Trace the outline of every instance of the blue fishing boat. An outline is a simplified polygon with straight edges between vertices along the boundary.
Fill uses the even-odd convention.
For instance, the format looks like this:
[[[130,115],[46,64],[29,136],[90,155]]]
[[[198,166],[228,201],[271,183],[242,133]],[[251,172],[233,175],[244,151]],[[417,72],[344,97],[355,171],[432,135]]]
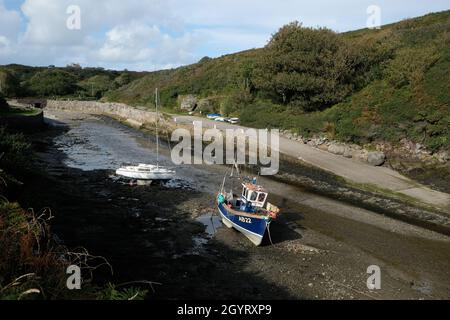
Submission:
[[[223,191],[223,187],[217,198],[218,208],[219,213],[225,226],[229,228],[234,228],[242,233],[253,243],[257,246],[260,246],[265,236],[266,232],[271,232],[269,228],[272,221],[277,219],[280,209],[267,201],[269,193],[261,186],[257,185],[255,180],[242,183],[242,196],[236,197],[232,192],[228,194]]]

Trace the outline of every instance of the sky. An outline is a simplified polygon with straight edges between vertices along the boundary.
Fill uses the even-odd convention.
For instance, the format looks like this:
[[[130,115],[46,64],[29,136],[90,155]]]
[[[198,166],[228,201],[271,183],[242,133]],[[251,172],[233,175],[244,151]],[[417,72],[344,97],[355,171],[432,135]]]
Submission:
[[[450,0],[334,0],[126,0],[0,0],[0,64],[16,63],[37,66],[64,66],[73,62],[85,66],[119,70],[151,71],[172,68],[196,62],[205,56],[216,57],[226,54],[265,46],[272,35],[282,26],[293,21],[299,21],[310,27],[327,27],[338,32],[365,28],[372,12],[368,12],[368,8],[374,5],[380,9],[380,23],[386,24],[426,14],[450,9]]]

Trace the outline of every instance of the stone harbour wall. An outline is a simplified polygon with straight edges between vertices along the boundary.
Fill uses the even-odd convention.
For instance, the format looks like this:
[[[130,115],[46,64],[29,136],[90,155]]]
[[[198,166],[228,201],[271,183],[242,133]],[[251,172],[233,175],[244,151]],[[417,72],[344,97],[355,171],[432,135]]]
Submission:
[[[68,111],[85,113],[111,116],[120,118],[134,127],[140,127],[147,124],[156,122],[156,113],[145,110],[143,110],[120,103],[107,103],[92,101],[75,101],[69,100],[65,101],[55,100],[48,100],[47,103],[46,109],[62,111]],[[164,117],[160,114],[160,121],[165,122]]]

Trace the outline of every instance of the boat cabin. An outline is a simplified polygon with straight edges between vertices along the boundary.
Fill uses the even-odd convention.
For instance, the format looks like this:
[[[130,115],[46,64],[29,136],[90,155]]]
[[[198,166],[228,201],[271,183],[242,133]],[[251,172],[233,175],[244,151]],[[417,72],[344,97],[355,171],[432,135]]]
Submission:
[[[243,185],[243,189],[241,198],[243,203],[245,204],[243,205],[247,207],[250,205],[255,208],[263,208],[265,205],[267,200],[268,194],[268,192],[262,187],[254,184],[248,183],[244,183]]]

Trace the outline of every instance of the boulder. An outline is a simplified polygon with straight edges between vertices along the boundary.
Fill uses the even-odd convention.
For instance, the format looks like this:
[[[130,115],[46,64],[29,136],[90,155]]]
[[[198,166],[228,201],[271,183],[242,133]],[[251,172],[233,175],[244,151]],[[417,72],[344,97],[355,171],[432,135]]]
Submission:
[[[347,158],[352,158],[353,156],[353,150],[349,147],[345,147],[345,152],[344,150],[343,156]]]
[[[321,144],[323,145],[318,146],[318,150],[319,149],[323,151],[328,151],[328,146],[325,144]]]
[[[314,140],[308,140],[307,145],[309,145],[311,147],[317,147],[317,146]]]
[[[386,160],[386,155],[382,152],[370,152],[369,151],[367,160],[370,165],[375,166],[380,166],[384,164]]]
[[[368,162],[368,152],[365,150],[358,150],[360,151],[355,151],[353,154],[353,158],[359,161],[364,162]]]
[[[338,155],[344,155],[345,151],[346,151],[346,147],[342,145],[336,144],[330,144],[329,148],[328,146],[328,151],[331,153]]]
[[[186,95],[184,96],[180,96],[179,99],[180,103],[180,107],[182,110],[186,110],[193,111],[196,109],[198,102],[198,100],[196,96],[192,95]]]
[[[285,135],[286,138],[292,140],[293,138],[293,134],[291,132],[287,132]]]

